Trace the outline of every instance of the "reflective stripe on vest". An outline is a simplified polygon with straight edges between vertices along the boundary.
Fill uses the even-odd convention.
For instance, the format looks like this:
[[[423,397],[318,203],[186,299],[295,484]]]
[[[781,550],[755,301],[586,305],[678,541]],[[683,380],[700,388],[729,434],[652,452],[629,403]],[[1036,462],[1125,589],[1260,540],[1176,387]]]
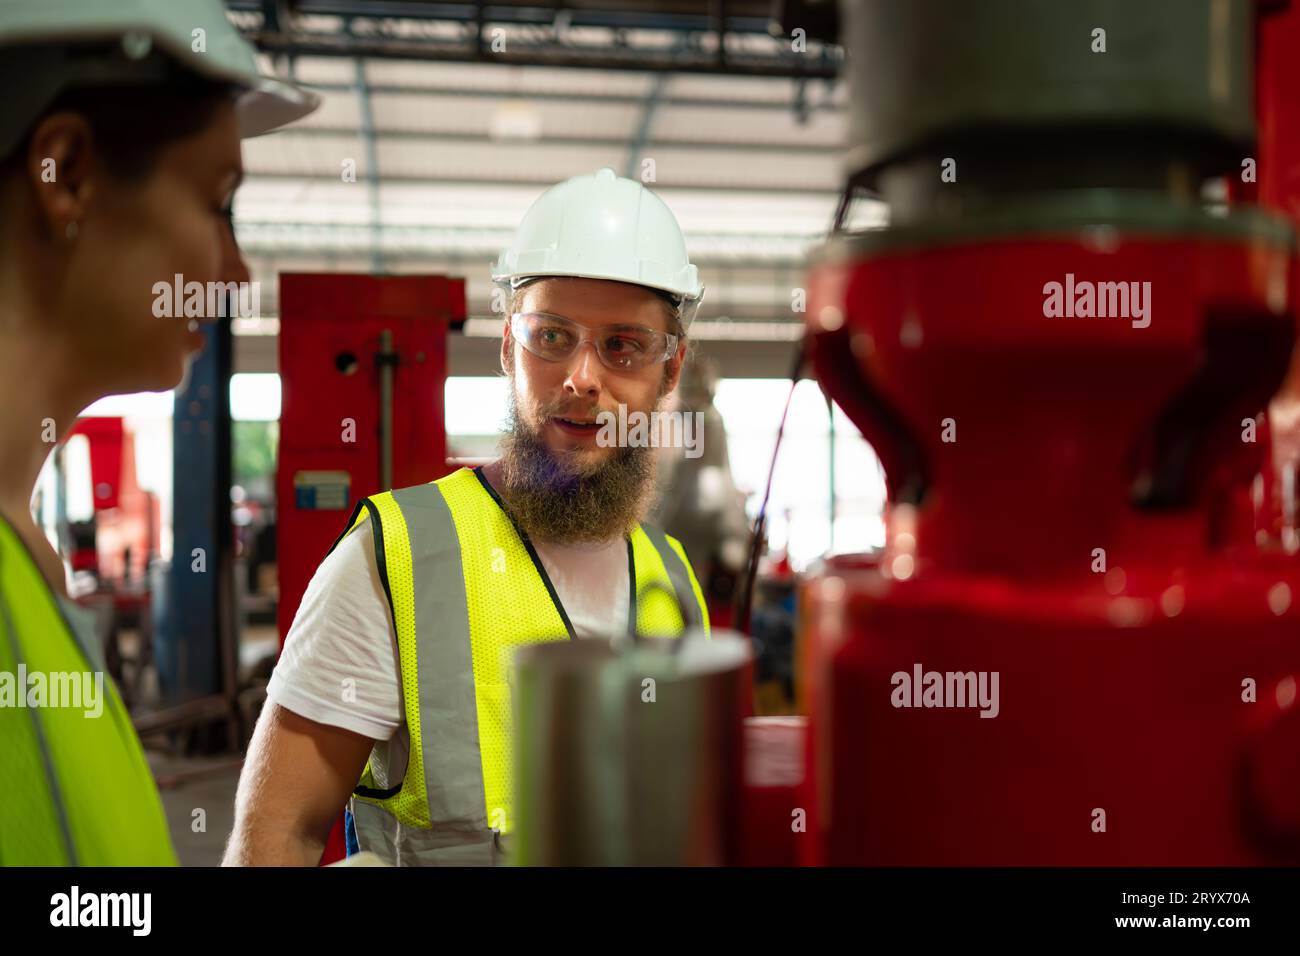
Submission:
[[[0,518],[0,673],[10,685],[0,691],[0,866],[146,866],[175,865],[176,860],[157,788],[128,714],[110,678],[102,674],[102,711],[95,717],[83,706],[55,706],[51,696],[44,706],[17,706],[8,693],[28,695],[29,687],[17,685],[20,664],[30,683],[33,675],[41,675],[48,693],[53,694],[56,679],[64,692],[71,692],[69,681],[95,672],[25,545],[10,526]]]
[[[354,813],[360,845],[391,860],[404,850],[419,858],[394,862],[492,862],[494,830],[508,833],[512,825],[511,704],[508,671],[515,649],[526,644],[570,639],[572,631],[541,564],[486,485],[473,470],[463,469],[433,483],[376,495],[361,502],[345,535],[367,518],[371,519],[378,569],[390,601],[397,640],[410,751],[401,785],[380,790],[368,762],[356,792]],[[701,591],[679,542],[655,530],[638,527],[629,537],[628,560],[636,585],[629,612],[640,634],[678,636],[686,625],[709,628]],[[404,848],[393,845],[394,820],[401,825]]]

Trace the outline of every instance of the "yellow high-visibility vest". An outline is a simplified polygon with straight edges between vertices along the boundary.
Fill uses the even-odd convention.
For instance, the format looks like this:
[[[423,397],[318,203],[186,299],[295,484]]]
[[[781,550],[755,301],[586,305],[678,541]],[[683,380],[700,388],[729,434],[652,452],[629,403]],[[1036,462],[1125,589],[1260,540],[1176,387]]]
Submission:
[[[0,687],[0,866],[175,866],[176,860],[158,790],[128,713],[111,681],[77,642],[55,598],[21,539],[5,520],[0,517],[0,678],[6,686]],[[87,708],[85,698],[68,707],[73,683],[96,676],[93,707]],[[47,694],[35,695],[38,678]]]
[[[371,522],[380,577],[388,597],[395,627],[410,748],[404,776],[396,786],[380,789],[368,761],[351,806],[358,845],[394,863],[467,865],[495,863],[499,850],[497,835],[512,829],[511,703],[508,671],[515,649],[527,644],[573,639],[573,628],[531,543],[521,534],[480,470],[462,469],[433,483],[379,494],[360,501],[341,540],[367,518]],[[703,595],[680,543],[655,529],[639,526],[626,537],[630,580],[635,582],[627,623],[643,635],[678,636],[690,625],[709,629]]]

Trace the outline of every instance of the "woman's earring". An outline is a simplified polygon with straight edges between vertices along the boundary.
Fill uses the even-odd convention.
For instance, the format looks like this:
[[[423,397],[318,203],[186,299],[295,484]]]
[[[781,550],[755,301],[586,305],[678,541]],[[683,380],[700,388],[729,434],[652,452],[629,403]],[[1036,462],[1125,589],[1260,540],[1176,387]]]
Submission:
[[[65,228],[65,236],[68,241],[75,241],[79,235],[79,224],[75,221],[70,221]]]

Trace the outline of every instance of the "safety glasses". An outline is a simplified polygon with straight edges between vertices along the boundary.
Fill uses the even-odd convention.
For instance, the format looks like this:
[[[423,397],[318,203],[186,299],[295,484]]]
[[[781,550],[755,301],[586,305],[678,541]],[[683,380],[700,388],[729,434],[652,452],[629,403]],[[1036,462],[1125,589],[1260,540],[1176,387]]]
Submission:
[[[530,353],[546,361],[557,362],[569,359],[584,341],[592,341],[602,363],[611,369],[623,371],[640,369],[667,361],[677,351],[678,335],[634,325],[614,325],[593,329],[558,315],[532,312],[512,314],[510,321],[511,333]]]

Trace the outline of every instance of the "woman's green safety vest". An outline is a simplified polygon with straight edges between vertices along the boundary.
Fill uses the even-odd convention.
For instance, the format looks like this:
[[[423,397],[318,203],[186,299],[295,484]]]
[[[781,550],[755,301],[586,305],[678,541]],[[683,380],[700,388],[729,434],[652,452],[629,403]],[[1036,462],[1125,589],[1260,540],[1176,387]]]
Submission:
[[[371,521],[379,573],[391,606],[396,633],[410,746],[405,772],[398,785],[381,789],[369,762],[351,803],[358,845],[395,864],[492,864],[498,857],[497,835],[512,828],[511,700],[508,673],[515,649],[528,644],[572,639],[574,630],[530,541],[518,531],[480,470],[462,469],[433,483],[376,495],[359,503],[345,535],[367,518]],[[635,583],[627,622],[645,636],[679,636],[688,625],[709,629],[702,593],[679,542],[655,529],[639,526],[626,537],[629,579]]]
[[[156,785],[129,716],[110,678],[101,672],[98,682],[83,676],[97,671],[77,641],[25,545],[6,521],[0,517],[0,866],[171,866],[176,860]],[[87,709],[91,694],[80,694],[97,682],[96,707]],[[81,706],[51,706],[74,701]]]

